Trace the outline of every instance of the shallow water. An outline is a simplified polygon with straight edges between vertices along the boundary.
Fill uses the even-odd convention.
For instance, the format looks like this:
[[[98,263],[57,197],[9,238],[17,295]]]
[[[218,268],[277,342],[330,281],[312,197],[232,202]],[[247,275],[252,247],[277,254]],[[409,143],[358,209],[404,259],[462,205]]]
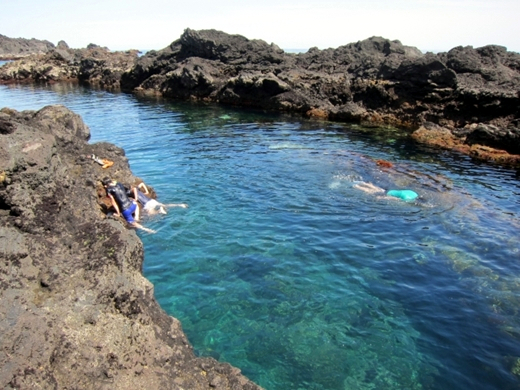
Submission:
[[[146,219],[145,224],[159,231],[154,235],[139,233],[145,245],[144,274],[154,283],[156,296],[164,310],[180,320],[198,355],[211,356],[239,367],[248,377],[268,389],[518,389],[520,381],[511,371],[520,370],[520,326],[518,309],[520,301],[519,177],[516,171],[473,162],[466,157],[414,145],[396,131],[310,121],[263,112],[139,99],[132,96],[66,86],[30,87],[0,87],[0,107],[36,110],[47,104],[64,104],[82,116],[92,131],[91,142],[110,141],[125,149],[133,172],[155,188],[162,202],[187,202],[189,209],[170,208],[168,215]],[[409,188],[420,194],[418,202],[401,202],[362,192],[353,186],[360,181],[371,182],[386,189]],[[394,168],[385,170],[376,165],[377,158],[394,162]]]

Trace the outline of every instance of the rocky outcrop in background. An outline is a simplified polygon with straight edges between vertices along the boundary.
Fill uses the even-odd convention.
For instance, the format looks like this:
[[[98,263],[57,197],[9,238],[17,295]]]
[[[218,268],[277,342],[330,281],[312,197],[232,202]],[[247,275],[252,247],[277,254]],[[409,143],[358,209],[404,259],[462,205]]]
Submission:
[[[44,54],[55,48],[54,44],[45,40],[18,38],[10,38],[0,34],[0,60],[15,60],[35,54]]]
[[[0,83],[24,80],[40,81],[69,79],[74,77],[83,82],[110,87],[118,87],[130,91],[187,100],[196,100],[298,113],[306,116],[346,122],[357,122],[372,126],[395,126],[410,131],[418,142],[467,153],[477,158],[509,164],[520,164],[520,54],[511,52],[500,46],[470,47],[457,47],[445,53],[422,53],[418,49],[379,37],[374,37],[334,49],[320,50],[312,47],[307,53],[295,54],[286,53],[276,45],[214,30],[195,31],[187,28],[180,38],[163,50],[147,52],[143,57],[130,59],[121,66],[121,61],[96,60],[93,56],[83,55],[83,60],[69,61],[53,51],[31,66],[24,66],[21,62],[0,68]]]
[[[82,83],[111,90],[120,88],[120,81],[122,74],[132,69],[138,57],[139,51],[135,50],[111,52],[108,48],[92,44],[84,49],[71,49],[64,41],[60,41],[58,46],[48,51],[44,54],[34,54],[14,62],[7,63],[0,70],[0,84],[44,82],[54,82],[69,81]]]
[[[208,101],[301,113],[308,116],[341,121],[353,121],[376,126],[394,126],[415,131],[414,138],[421,142],[457,150],[485,159],[491,159],[518,164],[520,151],[520,54],[509,52],[502,46],[488,46],[476,49],[469,47],[457,47],[446,53],[422,53],[416,48],[405,46],[399,42],[376,37],[332,49],[320,50],[313,48],[303,54],[287,54],[275,45],[213,30],[194,31],[187,29],[181,37],[164,50],[149,52],[138,60],[132,71],[123,74],[122,86],[127,89],[177,98]]]
[[[177,320],[167,315],[155,301],[152,284],[142,276],[143,246],[137,235],[119,220],[107,218],[104,212],[103,188],[98,180],[108,175],[124,183],[135,181],[123,150],[109,143],[87,144],[91,132],[79,116],[62,106],[49,106],[37,111],[17,111],[6,108],[0,110],[0,264],[0,389],[208,389],[260,389],[235,368],[210,358],[196,358]],[[114,165],[106,170],[85,156],[93,153],[113,161]]]

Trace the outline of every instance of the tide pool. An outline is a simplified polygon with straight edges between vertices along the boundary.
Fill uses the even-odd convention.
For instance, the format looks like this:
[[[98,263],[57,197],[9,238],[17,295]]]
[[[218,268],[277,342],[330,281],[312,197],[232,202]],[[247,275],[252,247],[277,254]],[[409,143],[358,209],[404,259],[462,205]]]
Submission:
[[[48,104],[63,104],[82,116],[92,131],[92,142],[109,141],[125,149],[133,172],[156,190],[162,203],[189,203],[189,209],[170,208],[168,215],[149,218],[143,224],[158,231],[157,235],[138,232],[145,246],[144,275],[154,284],[156,298],[169,314],[179,319],[197,354],[229,362],[266,389],[515,389],[520,385],[520,327],[518,309],[520,301],[519,180],[517,171],[473,162],[467,157],[412,144],[400,131],[389,129],[367,129],[357,126],[307,120],[263,112],[204,105],[182,104],[55,84],[51,87],[0,87],[0,107],[38,109]],[[354,185],[365,181],[386,189],[410,189],[420,195],[416,201],[405,202],[360,191]],[[388,170],[377,165],[378,158],[395,164]]]

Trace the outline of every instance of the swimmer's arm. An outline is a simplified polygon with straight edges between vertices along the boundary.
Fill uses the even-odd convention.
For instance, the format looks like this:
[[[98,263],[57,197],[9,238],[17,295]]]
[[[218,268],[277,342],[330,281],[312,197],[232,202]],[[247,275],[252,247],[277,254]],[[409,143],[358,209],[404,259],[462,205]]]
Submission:
[[[111,201],[112,205],[116,211],[115,215],[118,216],[120,216],[120,211],[116,201],[115,200],[112,195],[108,194],[109,197]]]
[[[145,182],[143,182],[138,185],[138,188],[142,189],[145,194],[149,194],[149,190],[148,189],[144,183]]]

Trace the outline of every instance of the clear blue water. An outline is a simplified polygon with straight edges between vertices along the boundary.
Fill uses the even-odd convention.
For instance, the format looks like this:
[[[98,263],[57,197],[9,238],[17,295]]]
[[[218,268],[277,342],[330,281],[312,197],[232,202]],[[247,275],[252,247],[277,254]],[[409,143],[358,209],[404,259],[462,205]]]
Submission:
[[[189,209],[170,208],[168,215],[147,219],[144,224],[158,230],[158,234],[139,233],[145,245],[144,275],[153,282],[157,299],[167,312],[180,320],[197,354],[229,362],[266,389],[518,389],[520,369],[520,243],[520,188],[518,171],[476,163],[466,157],[416,146],[396,131],[303,120],[299,118],[213,106],[181,104],[68,86],[46,87],[0,87],[0,108],[37,109],[49,104],[64,104],[82,116],[92,131],[92,142],[109,141],[125,148],[133,172],[155,188],[162,202],[188,202]],[[411,203],[383,199],[353,188],[357,181],[371,182],[385,188],[410,188],[421,195],[419,202]],[[379,158],[395,162],[394,170],[381,170],[374,161]]]

